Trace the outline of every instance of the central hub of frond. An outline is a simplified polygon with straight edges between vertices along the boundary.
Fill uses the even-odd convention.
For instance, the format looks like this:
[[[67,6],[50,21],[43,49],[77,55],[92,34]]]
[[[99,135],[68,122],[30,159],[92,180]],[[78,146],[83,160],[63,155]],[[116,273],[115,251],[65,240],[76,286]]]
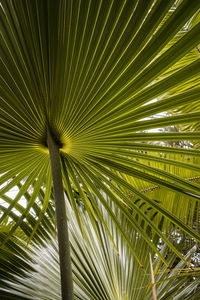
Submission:
[[[39,141],[40,145],[42,145],[42,147],[48,148],[48,143],[47,141],[48,137],[47,130],[49,130],[52,138],[55,143],[58,147],[60,149],[64,147],[64,143],[62,142],[61,141],[61,137],[59,133],[54,129],[53,131],[52,128],[50,129],[46,129],[43,135]]]

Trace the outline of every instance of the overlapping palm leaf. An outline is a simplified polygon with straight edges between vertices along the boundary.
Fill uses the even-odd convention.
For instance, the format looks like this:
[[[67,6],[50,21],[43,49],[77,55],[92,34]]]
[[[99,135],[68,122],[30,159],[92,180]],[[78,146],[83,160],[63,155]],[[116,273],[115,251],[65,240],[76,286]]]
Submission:
[[[144,265],[143,269],[140,268],[130,249],[122,237],[119,231],[101,204],[97,200],[97,204],[104,217],[105,222],[112,233],[115,242],[119,249],[119,253],[117,253],[105,229],[99,221],[97,225],[98,236],[95,233],[86,211],[79,206],[81,223],[85,230],[85,237],[83,238],[78,224],[73,213],[72,209],[69,209],[69,224],[74,287],[75,299],[96,299],[94,300],[112,299],[121,300],[134,299],[139,300],[152,298],[151,290],[152,285],[151,281],[149,257],[150,252],[153,258],[154,256],[151,249],[146,243],[132,228],[129,223],[115,206],[112,208],[116,215],[122,227],[126,228],[127,234],[137,250],[141,255]],[[4,271],[1,273],[0,284],[1,289],[0,296],[6,299],[39,299],[61,299],[60,288],[58,254],[57,244],[55,236],[50,240],[43,240],[43,246],[34,243],[24,250],[23,238],[16,234],[14,241],[12,237],[9,242],[0,252],[0,269]],[[158,257],[154,259],[154,268],[157,294],[160,299],[183,299],[189,295],[193,299],[198,299],[199,295],[199,290],[198,288],[200,271],[198,267],[191,269],[185,267],[184,262],[176,260],[176,256],[169,252],[165,245],[161,251],[171,268],[167,268]],[[194,267],[195,256],[194,255],[195,249],[191,248],[184,257],[187,260],[191,259]],[[19,239],[21,246],[16,245]],[[177,247],[181,245],[176,244]],[[41,238],[43,237],[38,233]]]
[[[128,175],[135,180],[148,183],[152,186],[161,186],[193,198],[194,203],[200,199],[199,184],[185,179],[183,172],[175,176],[171,170],[165,170],[166,161],[163,156],[159,158],[159,166],[142,162],[156,160],[143,152],[147,150],[157,154],[155,158],[161,153],[176,153],[184,156],[183,161],[174,159],[172,163],[176,168],[185,169],[187,157],[199,156],[199,150],[165,147],[147,144],[151,141],[161,141],[200,140],[199,131],[173,132],[149,132],[150,129],[199,122],[200,111],[179,114],[172,117],[164,116],[158,119],[150,119],[156,114],[177,108],[182,105],[196,103],[200,95],[200,88],[196,85],[200,72],[200,60],[189,55],[199,43],[200,24],[198,23],[183,34],[184,27],[196,13],[200,7],[199,0],[190,1],[184,0],[174,6],[175,1],[148,1],[144,0],[110,1],[7,1],[1,0],[2,33],[1,38],[1,119],[0,170],[2,174],[0,180],[3,185],[1,193],[4,197],[9,190],[18,184],[22,183],[20,190],[13,201],[1,216],[1,221],[8,216],[21,197],[33,186],[33,191],[28,201],[27,207],[21,213],[7,238],[20,226],[28,215],[38,197],[41,187],[45,186],[45,198],[41,208],[44,215],[51,197],[51,180],[49,155],[46,141],[48,127],[60,149],[64,185],[78,222],[81,228],[80,216],[77,207],[74,189],[79,193],[92,223],[98,218],[104,223],[103,217],[95,203],[94,195],[100,200],[127,241],[137,259],[141,263],[132,245],[111,209],[110,205],[100,191],[108,195],[121,209],[131,222],[134,229],[139,231],[150,246],[151,241],[146,232],[125,208],[127,206],[137,211],[141,218],[145,218],[154,233],[159,235],[173,248],[171,244],[148,216],[126,197],[125,189],[147,203],[166,218],[195,239],[199,240],[199,235],[173,213],[161,204],[145,194],[124,175]],[[196,177],[200,170],[199,164],[193,163],[187,165]],[[165,76],[166,72],[187,55],[183,64]],[[188,89],[180,94],[177,87],[187,83]],[[165,96],[176,88],[178,92],[171,96]],[[139,162],[131,158],[140,155]],[[41,220],[41,215],[36,222],[38,227]],[[171,41],[172,46],[163,52]],[[181,30],[182,37],[176,39]]]

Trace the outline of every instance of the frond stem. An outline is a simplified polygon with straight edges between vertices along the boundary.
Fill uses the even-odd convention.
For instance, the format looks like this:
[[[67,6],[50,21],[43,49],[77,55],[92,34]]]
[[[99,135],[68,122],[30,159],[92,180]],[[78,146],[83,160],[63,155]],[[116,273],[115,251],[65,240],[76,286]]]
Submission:
[[[53,138],[49,129],[47,131],[47,142],[49,150],[50,156],[52,174],[54,193],[56,213],[57,232],[58,236],[59,256],[60,264],[61,282],[62,300],[73,300],[73,290],[72,271],[70,253],[70,245],[69,240],[67,219],[65,203],[61,169],[59,153],[59,146]]]

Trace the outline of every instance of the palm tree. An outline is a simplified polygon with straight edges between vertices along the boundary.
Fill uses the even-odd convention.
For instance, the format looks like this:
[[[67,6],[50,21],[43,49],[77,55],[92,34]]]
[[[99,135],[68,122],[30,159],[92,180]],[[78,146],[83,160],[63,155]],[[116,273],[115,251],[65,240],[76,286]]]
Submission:
[[[32,229],[33,235],[42,221],[51,198],[52,177],[53,178],[61,272],[62,290],[63,299],[72,299],[73,297],[68,235],[63,186],[74,212],[81,231],[84,235],[74,190],[78,191],[95,231],[97,218],[103,223],[110,238],[114,241],[95,200],[96,196],[100,200],[130,248],[138,263],[142,266],[141,258],[134,247],[112,210],[104,195],[108,196],[121,210],[134,228],[167,265],[166,260],[154,245],[146,227],[141,225],[141,220],[145,220],[151,230],[151,236],[157,235],[182,259],[181,254],[156,224],[160,224],[162,218],[186,234],[199,241],[199,235],[180,214],[180,207],[174,211],[170,208],[162,205],[162,198],[156,201],[140,190],[150,187],[163,187],[172,192],[185,195],[190,203],[185,211],[190,212],[196,208],[196,202],[200,197],[198,183],[186,179],[199,177],[199,149],[178,148],[149,144],[148,141],[200,141],[199,131],[164,132],[149,132],[150,129],[199,122],[199,111],[189,112],[180,109],[187,105],[196,105],[200,94],[199,83],[200,64],[198,48],[200,28],[198,20],[199,1],[144,0],[134,1],[100,1],[2,0],[0,5],[2,25],[1,46],[1,118],[0,171],[2,175],[0,181],[3,185],[0,195],[10,203],[1,216],[1,222],[11,215],[19,200],[32,188],[32,194],[28,197],[27,204],[2,242],[3,246],[24,222],[36,205],[42,191],[45,195],[42,205],[42,209]],[[6,193],[18,184],[20,188],[13,201],[8,200]],[[181,113],[154,119],[149,118],[165,111],[177,111]],[[137,202],[154,211],[155,217],[149,217]]]

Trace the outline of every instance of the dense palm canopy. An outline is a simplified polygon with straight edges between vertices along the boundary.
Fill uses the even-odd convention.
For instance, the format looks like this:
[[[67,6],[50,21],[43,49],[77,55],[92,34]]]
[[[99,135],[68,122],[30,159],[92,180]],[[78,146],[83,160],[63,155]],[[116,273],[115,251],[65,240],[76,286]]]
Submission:
[[[200,2],[196,0],[173,1],[169,0],[109,1],[47,1],[1,0],[0,10],[2,23],[1,46],[1,72],[0,83],[1,109],[0,113],[1,137],[0,150],[1,198],[9,204],[0,217],[2,223],[8,216],[13,217],[13,209],[17,209],[20,213],[12,227],[2,242],[4,245],[16,231],[34,213],[41,191],[46,195],[40,203],[41,211],[34,222],[28,224],[29,230],[35,233],[47,210],[51,197],[52,179],[47,141],[47,131],[51,132],[54,140],[59,147],[64,188],[82,232],[80,213],[76,206],[78,193],[96,232],[96,220],[103,223],[112,241],[112,234],[104,221],[104,217],[96,204],[96,197],[100,200],[129,246],[138,263],[143,266],[142,258],[128,237],[125,230],[120,224],[111,207],[112,202],[118,206],[136,231],[141,235],[149,246],[166,262],[151,240],[157,235],[181,258],[182,257],[161,229],[161,223],[177,228],[199,241],[199,233],[192,226],[194,215],[197,211],[200,197],[198,180],[200,171],[200,152],[198,148],[200,136],[198,129],[199,116],[200,76],[199,42],[200,31],[199,14]],[[149,188],[158,188],[165,193],[155,199],[143,191]],[[32,192],[24,209],[18,203],[31,187]],[[19,190],[13,201],[5,194],[18,184]],[[172,132],[157,130],[175,125],[181,130]],[[185,141],[186,145],[176,146],[179,141]],[[111,204],[106,201],[105,194],[111,199]],[[180,203],[184,203],[184,211],[181,207]]]

